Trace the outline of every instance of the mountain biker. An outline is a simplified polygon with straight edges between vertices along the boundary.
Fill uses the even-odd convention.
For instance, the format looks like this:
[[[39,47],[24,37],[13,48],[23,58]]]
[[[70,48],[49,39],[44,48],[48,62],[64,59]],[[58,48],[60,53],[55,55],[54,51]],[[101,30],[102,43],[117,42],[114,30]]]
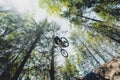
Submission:
[[[68,57],[68,52],[64,49],[61,48],[68,47],[69,45],[69,44],[66,38],[62,37],[61,38],[57,36],[55,37],[54,38],[54,43],[55,43],[54,47],[57,48],[58,46],[58,50],[59,48],[62,55],[63,56],[66,58]]]
[[[54,36],[54,41],[57,45],[61,45],[62,41],[57,35],[55,38]]]

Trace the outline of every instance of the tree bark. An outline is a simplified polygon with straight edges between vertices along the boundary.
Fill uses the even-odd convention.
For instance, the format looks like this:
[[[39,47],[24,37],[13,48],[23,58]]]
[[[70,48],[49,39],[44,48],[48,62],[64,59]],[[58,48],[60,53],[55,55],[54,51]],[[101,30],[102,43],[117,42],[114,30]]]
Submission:
[[[106,44],[106,46],[110,47],[112,50],[113,51],[119,55],[120,55],[120,52],[116,51],[118,50],[113,49],[111,45],[110,44]]]
[[[94,56],[87,47],[83,42],[79,39],[81,43],[86,49],[93,58],[94,58],[98,65],[102,65],[100,63]]]
[[[86,56],[90,61],[93,67],[94,66],[96,68],[96,67],[90,58],[89,55],[85,53],[84,55],[82,55],[84,59],[87,59],[85,57]],[[80,49],[79,50],[81,51]],[[84,56],[84,55],[86,55]]]
[[[107,26],[109,26],[116,29],[120,29],[120,26],[114,24],[108,23],[104,21],[99,20],[88,17],[77,14],[77,16],[79,16],[83,18],[88,19],[93,21],[98,22]]]
[[[87,26],[89,29],[90,27],[92,32],[93,30],[96,31],[96,32],[101,34],[109,38],[118,43],[120,43],[120,39],[117,39],[110,35],[113,35],[108,33],[109,32],[106,33],[98,29],[95,29],[95,28],[91,26]]]
[[[113,58],[115,58],[115,56],[110,53],[106,51],[101,47],[98,47],[103,51],[107,53],[107,54]]]
[[[101,59],[105,62],[107,62],[107,60],[100,54],[101,53],[96,51],[100,51],[99,50],[95,51],[97,50],[95,48],[94,50],[96,53],[97,54],[99,55]]]
[[[52,66],[50,67],[51,69],[50,69],[50,80],[55,80],[55,76],[54,76],[55,71],[54,71],[54,41],[53,41],[53,45],[51,50],[51,65],[50,66]],[[54,38],[54,37],[53,37]],[[53,40],[54,40],[54,39]]]
[[[36,44],[40,38],[39,34],[40,36],[40,33],[36,35],[36,38],[29,49],[23,60],[18,68],[13,76],[11,80],[17,80],[19,76],[22,71],[24,66],[28,59],[29,59],[30,55],[35,47]]]

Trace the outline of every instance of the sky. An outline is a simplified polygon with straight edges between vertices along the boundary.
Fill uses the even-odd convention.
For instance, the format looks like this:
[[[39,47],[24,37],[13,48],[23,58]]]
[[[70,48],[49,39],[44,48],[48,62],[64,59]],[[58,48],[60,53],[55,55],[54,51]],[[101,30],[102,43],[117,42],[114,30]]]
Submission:
[[[53,21],[58,23],[60,26],[61,24],[61,26],[64,30],[68,30],[69,28],[69,21],[61,18],[54,15],[50,16],[48,16],[45,10],[41,8],[40,8],[38,4],[39,0],[0,0],[0,6],[10,7],[8,8],[12,7],[12,9],[16,10],[18,13],[25,14],[25,13],[30,14],[34,14],[36,20],[39,21],[44,20],[42,19],[48,18],[49,21]]]
[[[70,35],[71,29],[69,21],[65,19],[55,16],[57,15],[48,16],[45,10],[41,8],[40,8],[38,4],[39,0],[0,0],[0,6],[2,6],[6,8],[11,9],[17,12],[18,13],[23,14],[21,15],[28,14],[34,14],[34,17],[37,22],[41,21],[46,18],[49,20],[47,21],[53,21],[57,23],[59,25],[60,25],[62,30],[66,32],[67,33],[60,34],[61,37],[66,37],[67,39]],[[72,45],[70,45],[67,49],[68,53],[70,54],[74,52],[72,49]],[[63,58],[61,55],[61,58],[59,58],[60,61],[64,59]]]
[[[34,14],[34,17],[37,22],[41,21],[46,18],[49,20],[47,21],[53,21],[57,23],[59,25],[60,25],[62,30],[66,32],[67,33],[64,33],[58,34],[62,37],[66,37],[68,39],[69,36],[70,38],[70,32],[72,31],[72,27],[70,27],[70,25],[69,21],[63,18],[61,18],[55,15],[51,15],[51,16],[47,14],[45,10],[39,7],[41,6],[38,5],[39,1],[40,0],[0,0],[0,6],[4,6],[6,8],[10,8],[16,11],[16,12],[24,15],[25,14]],[[74,56],[74,51],[72,46],[70,43],[70,45],[67,49],[67,51],[70,53],[68,54],[73,54]],[[95,18],[99,19],[100,18],[96,17],[93,16],[96,16],[96,14],[92,12],[88,14],[85,14],[85,16],[94,17]],[[89,9],[88,11],[90,11]]]

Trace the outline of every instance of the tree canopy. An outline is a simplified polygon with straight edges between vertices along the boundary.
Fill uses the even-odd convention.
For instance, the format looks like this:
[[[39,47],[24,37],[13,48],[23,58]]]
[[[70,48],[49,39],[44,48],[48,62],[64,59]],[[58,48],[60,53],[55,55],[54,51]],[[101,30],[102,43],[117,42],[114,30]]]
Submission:
[[[47,18],[41,21],[36,21],[35,17],[34,19],[34,14],[32,15],[25,14],[23,15],[17,13],[13,10],[9,10],[5,8],[0,6],[0,79],[3,80],[78,80],[79,78],[84,76],[91,71],[97,68],[103,64],[116,57],[119,56],[120,52],[120,27],[119,22],[120,14],[119,16],[120,10],[120,0],[39,0],[39,7],[45,10],[49,15]],[[70,28],[65,36],[60,36],[66,32],[64,30],[67,26],[61,27],[59,23],[49,21],[50,14],[51,15],[57,15],[57,17],[65,19],[69,21],[70,23]],[[60,38],[58,45],[55,43],[54,38],[55,36],[59,36]],[[69,42],[70,48],[69,46],[67,50],[64,46],[61,46],[68,42]],[[68,52],[68,57],[61,56],[61,54],[64,55]],[[62,41],[62,37],[68,41]],[[57,60],[62,59],[61,62]]]

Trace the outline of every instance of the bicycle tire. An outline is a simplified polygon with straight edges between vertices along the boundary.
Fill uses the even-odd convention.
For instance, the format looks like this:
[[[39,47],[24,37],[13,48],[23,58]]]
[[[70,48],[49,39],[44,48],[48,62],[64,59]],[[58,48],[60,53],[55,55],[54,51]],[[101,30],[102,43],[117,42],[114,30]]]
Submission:
[[[63,42],[62,47],[68,47],[69,46],[69,42],[68,41],[65,37],[61,37],[62,42],[62,44]]]
[[[66,58],[68,57],[68,53],[65,49],[61,49],[61,55]]]

